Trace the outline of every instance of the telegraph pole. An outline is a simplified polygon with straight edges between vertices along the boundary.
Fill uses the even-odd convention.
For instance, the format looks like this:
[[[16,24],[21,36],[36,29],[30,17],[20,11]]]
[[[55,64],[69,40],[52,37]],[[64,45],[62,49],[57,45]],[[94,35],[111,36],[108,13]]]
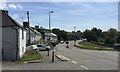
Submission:
[[[29,19],[29,11],[27,11],[28,23],[29,27],[28,25],[29,31],[29,40],[28,44],[30,45],[31,41],[30,36],[30,30]]]

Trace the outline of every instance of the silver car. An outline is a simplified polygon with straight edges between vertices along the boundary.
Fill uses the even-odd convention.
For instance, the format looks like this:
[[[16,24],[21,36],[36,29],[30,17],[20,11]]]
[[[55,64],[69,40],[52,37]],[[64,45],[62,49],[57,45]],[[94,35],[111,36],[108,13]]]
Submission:
[[[37,45],[37,48],[40,50],[44,50],[49,51],[51,49],[50,46],[46,46],[44,45],[41,44]]]

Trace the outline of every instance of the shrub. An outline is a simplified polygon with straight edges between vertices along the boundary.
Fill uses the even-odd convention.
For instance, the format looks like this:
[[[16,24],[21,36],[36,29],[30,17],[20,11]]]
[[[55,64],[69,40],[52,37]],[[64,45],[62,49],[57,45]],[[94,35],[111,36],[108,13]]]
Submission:
[[[109,46],[113,46],[115,42],[115,40],[113,38],[109,37],[107,37],[104,42],[105,45]]]

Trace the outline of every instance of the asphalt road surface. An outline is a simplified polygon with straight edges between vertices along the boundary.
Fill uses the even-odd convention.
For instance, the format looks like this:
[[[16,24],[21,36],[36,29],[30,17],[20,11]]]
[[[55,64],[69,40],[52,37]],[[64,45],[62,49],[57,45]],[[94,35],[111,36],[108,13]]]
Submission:
[[[74,42],[72,41],[70,41],[69,46],[69,48],[66,48],[66,44],[64,43],[65,44],[60,44],[57,46],[56,47],[56,51],[68,58],[69,58],[69,61],[62,61],[55,57],[55,62],[52,63],[51,60],[51,52],[53,51],[50,51],[50,56],[47,56],[47,52],[45,51],[40,52],[42,56],[42,63],[38,63],[26,64],[16,64],[9,62],[3,62],[3,70],[118,70],[118,52],[116,51],[108,51],[92,50],[87,50],[81,49],[74,47],[73,46]],[[77,42],[79,42],[78,40]]]
[[[70,59],[70,62],[72,62],[76,64],[76,68],[78,66],[88,70],[118,70],[118,51],[110,51],[96,50],[90,50],[80,49],[73,46],[74,45],[74,41],[70,41],[69,46],[69,48],[66,48],[66,44],[61,44],[57,46],[57,51],[64,55],[65,56]],[[78,42],[76,44],[79,42],[81,41],[76,41]]]

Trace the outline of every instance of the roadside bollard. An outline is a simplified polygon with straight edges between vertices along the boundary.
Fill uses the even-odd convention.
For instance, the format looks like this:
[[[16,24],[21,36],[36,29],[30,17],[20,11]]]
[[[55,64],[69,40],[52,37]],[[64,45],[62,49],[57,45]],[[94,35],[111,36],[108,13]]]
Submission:
[[[55,58],[54,54],[54,50],[52,53],[52,62],[54,62]]]
[[[67,48],[69,48],[68,44],[67,43]]]
[[[49,55],[49,49],[48,51],[48,57]]]

